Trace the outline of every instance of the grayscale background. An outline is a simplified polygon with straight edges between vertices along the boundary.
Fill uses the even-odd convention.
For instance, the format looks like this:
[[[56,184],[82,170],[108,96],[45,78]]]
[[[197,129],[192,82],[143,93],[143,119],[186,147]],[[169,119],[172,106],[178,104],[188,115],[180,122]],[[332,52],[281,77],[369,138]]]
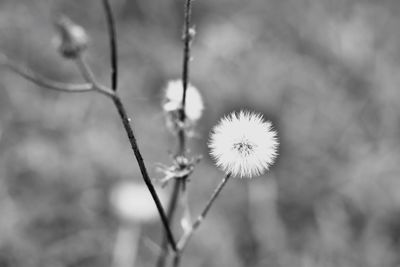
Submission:
[[[248,267],[384,267],[400,265],[400,20],[400,1],[394,0],[195,0],[192,19],[197,31],[191,65],[191,81],[203,94],[206,110],[189,145],[192,155],[203,154],[203,159],[193,174],[189,186],[190,204],[197,215],[223,175],[208,156],[207,145],[208,133],[223,114],[243,108],[263,113],[279,132],[280,156],[270,172],[260,178],[231,180],[199,230],[191,241],[183,258],[182,266]],[[0,67],[0,267],[108,267],[119,222],[109,204],[109,193],[114,185],[123,180],[143,181],[112,102],[99,94],[64,94],[40,88]],[[166,130],[161,105],[163,88],[167,81],[181,77],[183,0],[111,0],[117,23],[120,63],[120,94],[131,116],[140,147],[152,177],[162,177],[155,169],[157,163],[170,163],[169,153],[175,149],[175,138]],[[87,58],[101,81],[109,83],[108,39],[101,1],[85,0],[0,0],[0,51],[16,61],[51,79],[67,82],[82,81],[76,66],[60,57],[53,45],[55,19],[63,13],[86,28],[91,40]],[[157,256],[155,245],[160,239],[161,225],[157,222],[144,225],[136,265],[153,267]]]

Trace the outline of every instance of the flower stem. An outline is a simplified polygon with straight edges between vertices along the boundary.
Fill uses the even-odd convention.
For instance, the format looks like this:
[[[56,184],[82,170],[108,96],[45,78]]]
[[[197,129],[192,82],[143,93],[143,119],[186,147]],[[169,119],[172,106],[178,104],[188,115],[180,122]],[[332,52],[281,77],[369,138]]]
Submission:
[[[224,187],[231,176],[231,174],[229,173],[225,175],[225,176],[221,181],[214,191],[203,210],[192,225],[192,226],[191,230],[184,234],[177,244],[177,251],[174,256],[173,266],[178,267],[180,263],[181,252],[182,253],[191,237],[201,224],[207,215],[214,202],[217,198]]]
[[[221,191],[231,176],[231,174],[229,173],[225,175],[225,176],[215,190],[212,195],[201,214],[199,216],[193,224],[193,229],[192,231],[196,230],[198,228],[202,221],[206,216],[209,210],[216,199],[219,195]]]

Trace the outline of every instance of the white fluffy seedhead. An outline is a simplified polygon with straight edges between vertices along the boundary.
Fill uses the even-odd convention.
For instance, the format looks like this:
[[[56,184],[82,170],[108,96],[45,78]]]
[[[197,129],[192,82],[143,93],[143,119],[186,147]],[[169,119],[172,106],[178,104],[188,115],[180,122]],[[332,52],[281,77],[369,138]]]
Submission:
[[[225,117],[213,128],[209,142],[210,153],[216,162],[217,166],[226,172],[239,177],[250,177],[262,175],[266,171],[267,171],[276,158],[278,145],[277,134],[271,127],[271,123],[265,120],[261,114],[241,110],[238,114],[234,112]]]

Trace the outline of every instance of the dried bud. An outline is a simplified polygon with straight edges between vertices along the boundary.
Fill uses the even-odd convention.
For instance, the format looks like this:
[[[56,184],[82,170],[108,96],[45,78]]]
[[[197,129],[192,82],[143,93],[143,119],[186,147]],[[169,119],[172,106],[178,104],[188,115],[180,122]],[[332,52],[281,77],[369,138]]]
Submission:
[[[57,29],[59,34],[58,39],[58,49],[62,56],[66,58],[73,59],[79,56],[87,47],[88,41],[88,37],[83,27],[76,24],[73,21],[66,17],[61,17],[56,24]]]

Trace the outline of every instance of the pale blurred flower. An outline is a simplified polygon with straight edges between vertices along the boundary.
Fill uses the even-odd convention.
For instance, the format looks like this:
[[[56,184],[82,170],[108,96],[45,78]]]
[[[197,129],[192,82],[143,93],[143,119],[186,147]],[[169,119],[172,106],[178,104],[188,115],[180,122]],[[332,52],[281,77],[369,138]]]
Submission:
[[[111,193],[110,197],[110,201],[115,213],[122,221],[134,223],[149,222],[154,220],[158,218],[158,212],[155,204],[148,190],[144,185],[140,185],[136,183],[132,182],[121,182],[114,187]],[[159,197],[162,202],[165,200],[165,196],[162,192],[158,192]]]
[[[223,118],[214,128],[211,134],[209,143],[210,153],[215,160],[217,165],[227,173],[241,177],[250,177],[262,175],[267,170],[274,161],[277,155],[278,140],[277,139],[277,133],[271,129],[271,123],[265,120],[261,114],[254,113],[246,111],[241,111],[238,113],[234,112]]]
[[[73,59],[79,56],[79,54],[86,50],[88,43],[88,37],[83,27],[75,23],[67,17],[61,17],[56,24],[59,36],[55,41],[61,55],[67,58]]]
[[[165,94],[163,103],[163,107],[164,111],[169,112],[178,112],[182,105],[183,91],[183,85],[182,80],[172,80],[174,81],[169,81],[165,90]],[[186,118],[193,122],[194,122],[201,118],[204,107],[202,98],[199,92],[195,87],[188,83],[186,94],[185,109]]]

